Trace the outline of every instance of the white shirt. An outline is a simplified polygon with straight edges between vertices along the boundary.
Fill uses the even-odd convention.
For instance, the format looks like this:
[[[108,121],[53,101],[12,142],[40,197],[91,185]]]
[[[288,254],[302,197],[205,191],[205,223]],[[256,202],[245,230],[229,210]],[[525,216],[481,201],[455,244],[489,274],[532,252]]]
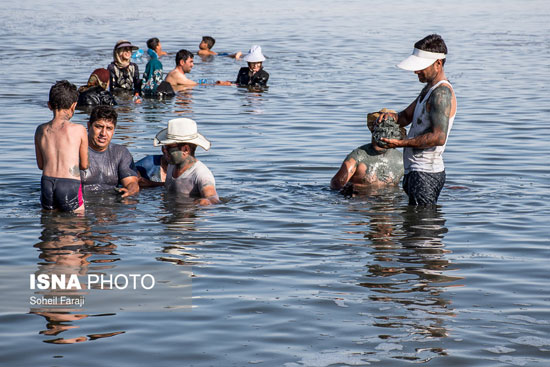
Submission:
[[[174,193],[188,197],[201,197],[201,192],[204,187],[210,185],[215,186],[215,180],[213,175],[206,165],[199,161],[196,161],[190,168],[185,171],[177,178],[173,178],[174,165],[168,165],[165,184],[166,192]]]
[[[419,171],[423,172],[436,173],[444,171],[444,165],[442,155],[445,149],[448,139],[456,114],[449,117],[446,140],[445,144],[441,146],[436,146],[424,149],[418,148],[405,147],[403,153],[405,174],[414,171]],[[426,110],[426,104],[433,90],[443,83],[447,84],[452,89],[451,85],[447,80],[442,80],[433,86],[424,97],[422,101],[418,100],[417,101],[413,116],[411,127],[406,138],[413,138],[425,133],[431,124],[429,114]]]

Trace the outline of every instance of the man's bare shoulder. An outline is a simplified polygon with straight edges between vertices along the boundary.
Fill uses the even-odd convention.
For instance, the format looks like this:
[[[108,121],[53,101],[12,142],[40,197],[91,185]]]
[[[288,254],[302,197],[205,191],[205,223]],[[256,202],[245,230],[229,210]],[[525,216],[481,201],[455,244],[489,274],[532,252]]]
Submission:
[[[67,126],[71,129],[75,130],[79,132],[86,132],[86,129],[82,124],[70,122],[69,126]]]

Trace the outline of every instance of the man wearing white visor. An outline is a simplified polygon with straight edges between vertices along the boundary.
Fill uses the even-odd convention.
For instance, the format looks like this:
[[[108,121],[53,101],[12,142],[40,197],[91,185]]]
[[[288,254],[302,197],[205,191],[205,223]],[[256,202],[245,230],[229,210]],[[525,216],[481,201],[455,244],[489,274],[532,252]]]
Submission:
[[[193,120],[186,118],[177,118],[169,121],[167,128],[160,131],[156,136],[154,140],[154,146],[162,145],[162,149],[164,157],[168,163],[165,185],[166,191],[170,194],[175,194],[179,196],[196,198],[195,203],[202,205],[207,205],[219,203],[219,198],[215,186],[215,180],[213,175],[209,169],[201,162],[195,158],[195,152],[197,145],[206,150],[210,149],[211,143],[198,132],[197,125]]]
[[[390,148],[404,147],[403,156],[405,175],[403,181],[403,187],[409,198],[409,205],[435,205],[445,182],[446,175],[442,157],[455,116],[457,107],[456,99],[452,86],[446,78],[443,67],[446,59],[447,48],[443,39],[438,34],[432,34],[415,43],[413,53],[407,58],[397,65],[401,69],[412,71],[417,74],[420,82],[426,84],[418,97],[404,110],[394,116],[400,126],[411,125],[406,139],[401,140],[381,138]],[[385,118],[383,113],[379,118],[380,122]]]

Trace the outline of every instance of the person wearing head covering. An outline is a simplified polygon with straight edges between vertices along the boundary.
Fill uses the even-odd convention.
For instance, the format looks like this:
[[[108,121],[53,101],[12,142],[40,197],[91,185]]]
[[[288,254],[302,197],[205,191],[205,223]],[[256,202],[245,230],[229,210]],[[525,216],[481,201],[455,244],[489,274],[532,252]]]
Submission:
[[[154,146],[162,146],[163,155],[168,163],[165,182],[165,187],[168,194],[174,194],[181,197],[187,197],[196,198],[195,202],[200,205],[209,205],[219,203],[219,198],[215,186],[215,180],[213,175],[206,165],[195,158],[195,151],[197,146],[201,147],[205,150],[209,150],[211,143],[203,136],[198,131],[196,121],[186,118],[179,118],[170,120],[166,129],[161,130],[156,136],[154,140]]]
[[[81,86],[78,90],[79,94],[78,98],[77,107],[93,106],[100,105],[115,105],[117,104],[112,94],[108,90],[110,79],[110,75],[109,70],[102,68],[93,71],[88,80],[87,85]]]
[[[140,49],[126,40],[120,40],[115,45],[113,49],[113,61],[107,66],[110,73],[110,88],[111,92],[119,92],[123,91],[139,97],[141,90],[141,80],[139,76],[139,69],[137,64],[131,62],[132,51]]]
[[[336,190],[342,190],[343,193],[351,193],[364,191],[366,189],[378,188],[390,185],[398,185],[403,175],[403,158],[402,153],[395,149],[389,149],[381,140],[381,138],[389,138],[400,139],[404,137],[405,133],[404,129],[400,129],[393,117],[389,116],[383,121],[376,123],[372,117],[377,115],[373,114],[369,114],[368,119],[368,127],[372,134],[370,143],[360,146],[347,155],[339,170],[334,176],[331,181],[331,189]],[[389,111],[385,109],[381,111]]]
[[[262,53],[261,47],[257,45],[253,45],[247,54],[242,59],[248,63],[248,67],[243,67],[239,70],[235,84],[242,87],[266,87],[269,75],[263,68],[263,62],[266,58]],[[226,81],[217,81],[216,84],[223,85],[232,85],[233,83]]]
[[[396,66],[402,69],[412,71],[417,75],[420,82],[427,84],[416,99],[404,110],[397,114],[393,114],[399,125],[403,127],[411,124],[407,138],[402,140],[382,138],[389,148],[404,147],[403,155],[405,175],[403,181],[403,188],[409,198],[409,205],[417,205],[428,206],[435,205],[445,182],[446,174],[442,156],[456,115],[457,103],[453,88],[445,76],[444,66],[448,51],[445,43],[441,36],[436,34],[432,34],[415,43],[412,54]],[[380,119],[386,115],[382,114]]]
[[[153,97],[173,96],[175,93],[169,82],[163,81],[163,66],[159,59],[160,53],[167,54],[162,50],[162,46],[158,38],[154,37],[147,41],[148,50],[147,51],[150,59],[146,66],[142,81],[142,91],[144,96]]]

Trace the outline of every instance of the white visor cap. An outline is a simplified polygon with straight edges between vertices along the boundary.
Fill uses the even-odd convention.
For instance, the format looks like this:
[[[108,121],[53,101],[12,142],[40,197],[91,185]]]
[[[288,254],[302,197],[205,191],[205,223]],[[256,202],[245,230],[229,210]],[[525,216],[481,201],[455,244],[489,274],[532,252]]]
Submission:
[[[445,59],[446,55],[443,53],[438,53],[426,51],[414,48],[412,54],[396,66],[402,69],[410,71],[417,71],[422,70],[428,67],[433,64],[436,60],[441,59]]]

